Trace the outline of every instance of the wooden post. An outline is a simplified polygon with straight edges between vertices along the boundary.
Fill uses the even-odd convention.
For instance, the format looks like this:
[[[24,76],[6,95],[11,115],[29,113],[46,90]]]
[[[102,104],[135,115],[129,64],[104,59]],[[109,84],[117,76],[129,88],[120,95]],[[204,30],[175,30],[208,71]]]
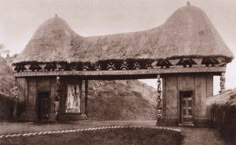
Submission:
[[[12,89],[11,90],[11,91],[14,96],[14,102],[12,116],[13,114],[13,119],[16,120],[18,119],[18,110],[19,96],[19,86],[18,88],[19,84],[17,80],[17,78],[15,78],[14,83],[14,85]]]
[[[88,80],[85,80],[85,112],[86,116],[88,116],[88,112],[87,108],[88,104]]]
[[[223,72],[221,73],[220,82],[220,89],[219,93],[223,93],[221,92],[225,91],[225,73]]]
[[[161,80],[160,75],[157,75],[157,109],[156,107],[157,111],[157,121],[156,125],[160,125],[159,124],[162,118],[162,107],[161,92]]]
[[[58,120],[58,116],[60,112],[60,86],[61,88],[60,76],[57,76],[56,79],[56,95],[54,103],[55,118],[55,120]]]

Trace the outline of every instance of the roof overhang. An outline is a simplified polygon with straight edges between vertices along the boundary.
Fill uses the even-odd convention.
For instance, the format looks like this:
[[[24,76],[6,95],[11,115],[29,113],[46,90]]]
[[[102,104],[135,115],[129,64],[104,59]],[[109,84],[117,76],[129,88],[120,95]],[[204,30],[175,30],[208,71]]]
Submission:
[[[147,69],[133,70],[114,70],[86,71],[40,71],[34,72],[30,71],[18,72],[14,73],[15,78],[26,77],[40,77],[59,76],[73,76],[90,77],[96,79],[102,78],[107,76],[114,77],[118,79],[122,79],[122,77],[126,77],[124,78],[131,77],[132,79],[132,76],[137,79],[146,78],[155,78],[157,74],[158,75],[178,74],[194,74],[201,73],[199,74],[208,73],[215,75],[220,75],[221,73],[226,71],[226,67],[222,67],[190,67],[192,68],[186,67],[180,67],[160,68]]]

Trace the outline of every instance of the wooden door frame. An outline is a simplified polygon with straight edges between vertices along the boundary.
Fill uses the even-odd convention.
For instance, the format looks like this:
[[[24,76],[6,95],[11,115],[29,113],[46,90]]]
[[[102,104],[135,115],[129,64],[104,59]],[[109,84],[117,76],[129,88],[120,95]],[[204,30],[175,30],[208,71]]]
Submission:
[[[49,117],[49,116],[48,116],[47,120],[45,120],[41,118],[41,114],[40,110],[41,100],[43,98],[38,97],[41,96],[39,95],[45,93],[46,94],[47,93],[48,94],[47,99],[48,97],[48,111],[47,109],[48,115],[49,115],[50,109],[50,91],[38,91],[37,94],[37,103],[36,108],[37,112],[36,110],[37,114],[37,119],[39,122],[48,121]]]
[[[182,120],[181,116],[182,118],[181,110],[182,112],[181,107],[181,93],[186,92],[191,92],[192,94],[192,123],[194,123],[194,109],[195,111],[194,107],[195,101],[194,97],[195,99],[194,95],[194,93],[195,95],[194,90],[179,90],[178,93],[178,102],[177,100],[178,106],[178,121],[179,125],[183,125],[184,123],[183,124]]]

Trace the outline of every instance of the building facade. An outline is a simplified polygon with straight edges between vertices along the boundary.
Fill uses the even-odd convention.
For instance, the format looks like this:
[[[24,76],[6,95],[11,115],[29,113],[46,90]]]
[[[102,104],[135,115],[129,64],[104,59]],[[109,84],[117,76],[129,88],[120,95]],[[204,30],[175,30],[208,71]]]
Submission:
[[[162,90],[158,90],[157,107],[161,116],[161,124],[176,125],[194,125],[198,126],[207,125],[210,121],[207,115],[207,111],[205,102],[206,98],[213,95],[213,76],[221,76],[221,90],[224,91],[224,76],[226,69],[226,65],[233,59],[233,55],[204,12],[200,9],[194,6],[188,5],[178,9],[171,16],[163,25],[149,30],[138,32],[91,37],[84,37],[77,34],[73,31],[63,19],[58,16],[51,18],[41,25],[23,51],[14,62],[15,76],[18,81],[24,88],[24,94],[20,99],[24,107],[21,118],[33,121],[45,121],[68,120],[86,119],[87,109],[87,105],[88,84],[89,80],[131,79],[154,78],[162,78]]]

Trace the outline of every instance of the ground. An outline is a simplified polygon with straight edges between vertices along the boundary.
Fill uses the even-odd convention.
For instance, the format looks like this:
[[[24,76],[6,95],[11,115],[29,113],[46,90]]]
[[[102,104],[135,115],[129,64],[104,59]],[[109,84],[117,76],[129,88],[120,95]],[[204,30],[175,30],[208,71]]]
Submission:
[[[105,126],[124,125],[139,126],[150,127],[154,127],[155,125],[155,121],[92,121],[86,120],[88,121],[72,122],[52,124],[46,124],[24,123],[0,123],[0,135],[6,134],[23,133],[31,132],[48,131],[56,130],[73,129],[83,128],[94,127]],[[225,144],[219,135],[219,134],[215,129],[205,128],[180,127],[170,127],[172,128],[179,129],[182,131],[183,139],[182,144],[185,145],[225,145]]]
[[[217,130],[210,128],[212,129],[206,128],[185,128],[184,127],[180,128],[182,131],[184,136],[183,145],[225,145],[225,144],[223,140],[220,136]]]

